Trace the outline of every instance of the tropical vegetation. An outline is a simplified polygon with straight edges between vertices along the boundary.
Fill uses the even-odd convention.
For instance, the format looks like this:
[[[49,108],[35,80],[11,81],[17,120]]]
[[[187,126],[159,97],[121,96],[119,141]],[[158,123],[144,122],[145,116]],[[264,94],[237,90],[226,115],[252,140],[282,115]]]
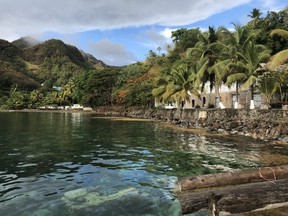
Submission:
[[[57,106],[64,106],[76,103],[92,107],[120,105],[125,107],[132,106],[153,107],[155,98],[158,102],[168,103],[172,102],[183,103],[192,95],[199,97],[207,83],[219,96],[219,89],[221,85],[236,85],[237,92],[240,88],[249,88],[252,100],[255,89],[262,94],[270,104],[274,98],[278,102],[288,102],[288,8],[278,12],[270,11],[264,17],[261,11],[255,8],[248,16],[252,19],[245,25],[234,24],[234,29],[228,29],[224,27],[210,27],[204,32],[198,28],[188,29],[182,28],[172,32],[173,44],[166,46],[166,52],[164,47],[158,47],[156,51],[150,50],[145,61],[121,67],[114,67],[106,65],[102,62],[70,45],[54,39],[41,43],[35,40],[31,43],[25,37],[11,43],[0,39],[0,108],[11,109],[35,108],[46,105]]]

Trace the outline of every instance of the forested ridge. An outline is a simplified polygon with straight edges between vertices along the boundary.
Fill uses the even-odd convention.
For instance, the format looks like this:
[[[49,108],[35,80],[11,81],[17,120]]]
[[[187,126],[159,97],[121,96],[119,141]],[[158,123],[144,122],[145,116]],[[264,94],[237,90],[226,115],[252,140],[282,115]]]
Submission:
[[[256,90],[260,92],[270,101],[272,97],[276,98],[280,101],[288,101],[288,9],[277,12],[272,11],[263,16],[257,8],[247,15],[252,19],[245,25],[233,24],[233,30],[222,27],[216,27],[211,26],[203,33],[199,28],[187,29],[182,28],[172,32],[173,45],[169,45],[164,49],[160,47],[156,50],[150,50],[145,61],[121,67],[108,66],[101,61],[71,45],[66,44],[60,40],[52,39],[44,42],[40,42],[31,38],[22,38],[11,43],[0,39],[0,109],[12,109],[35,108],[46,105],[69,105],[76,103],[91,107],[116,105],[127,106],[153,106],[155,97],[159,102],[178,101],[185,101],[191,94],[198,95],[203,89],[204,85],[209,82],[211,88],[219,89],[222,84],[229,86],[235,84],[240,87],[250,88],[252,92]]]

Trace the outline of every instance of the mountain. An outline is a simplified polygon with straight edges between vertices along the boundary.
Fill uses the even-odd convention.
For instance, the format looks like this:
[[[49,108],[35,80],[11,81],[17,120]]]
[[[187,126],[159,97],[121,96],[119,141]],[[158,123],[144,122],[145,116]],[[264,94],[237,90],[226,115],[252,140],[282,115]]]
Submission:
[[[28,90],[38,88],[43,83],[49,86],[56,85],[62,86],[66,84],[70,78],[80,73],[97,68],[104,68],[108,67],[105,63],[93,57],[92,55],[85,53],[74,46],[66,44],[60,40],[52,39],[41,43],[33,38],[25,37],[12,42],[12,43],[4,40],[0,40],[0,90],[8,91],[12,86],[17,84],[19,88]]]
[[[107,68],[107,66],[103,61],[96,59],[93,55],[86,53],[83,51],[81,51],[81,53],[83,56],[86,62],[87,62],[93,66],[93,67],[98,68]]]
[[[14,41],[11,43],[20,49],[30,48],[41,43],[40,41],[34,38],[30,37],[21,37],[21,38]]]
[[[22,57],[23,54],[21,50],[12,44],[7,41],[3,40],[0,39],[0,90],[9,91],[12,86],[17,84],[21,89],[34,89],[40,86],[40,84],[36,81],[28,76],[28,72]]]

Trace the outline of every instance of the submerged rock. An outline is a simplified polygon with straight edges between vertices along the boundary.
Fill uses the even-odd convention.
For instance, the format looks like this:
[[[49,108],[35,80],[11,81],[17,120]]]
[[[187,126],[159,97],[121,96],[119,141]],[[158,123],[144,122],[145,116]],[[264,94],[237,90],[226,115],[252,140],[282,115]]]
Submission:
[[[90,192],[89,193],[87,189],[79,189],[70,191],[65,193],[61,200],[65,203],[69,210],[69,211],[73,211],[78,210],[84,208],[95,207],[100,205],[109,201],[116,200],[123,198],[123,197],[136,195],[138,194],[138,190],[134,188],[127,188],[116,193],[108,195],[104,195],[97,192]]]
[[[62,199],[70,200],[72,201],[80,198],[88,194],[88,191],[85,189],[80,188],[80,189],[69,191],[64,194],[64,198]]]
[[[95,191],[95,187],[90,188],[73,190],[65,193],[62,199],[70,215],[97,215],[101,216],[112,215],[141,215],[145,216],[160,215],[166,215],[181,216],[181,207],[179,201],[174,199],[167,194],[166,196],[162,190],[160,191],[150,189],[147,191],[143,191],[141,192],[137,189],[132,187],[110,194],[101,193]]]

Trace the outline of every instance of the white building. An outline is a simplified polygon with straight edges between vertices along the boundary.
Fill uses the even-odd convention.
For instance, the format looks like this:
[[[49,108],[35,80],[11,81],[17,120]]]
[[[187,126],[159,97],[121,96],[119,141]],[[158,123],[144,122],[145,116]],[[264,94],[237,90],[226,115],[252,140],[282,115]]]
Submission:
[[[239,86],[238,95],[238,104],[237,99],[236,94],[237,96],[236,84],[234,84],[229,87],[223,84],[219,87],[219,94],[218,96],[215,90],[215,86],[211,91],[210,88],[210,84],[211,83],[207,82],[204,87],[203,92],[198,92],[200,93],[200,97],[187,93],[191,96],[188,101],[182,101],[181,104],[172,103],[168,103],[163,106],[167,109],[171,109],[176,108],[180,105],[183,109],[204,108],[248,108],[252,109],[256,108],[267,108],[266,101],[261,95],[260,93],[254,92],[253,96],[254,98],[252,105],[251,102],[251,94],[249,89],[242,89]],[[159,103],[155,103],[156,106],[162,105]]]

